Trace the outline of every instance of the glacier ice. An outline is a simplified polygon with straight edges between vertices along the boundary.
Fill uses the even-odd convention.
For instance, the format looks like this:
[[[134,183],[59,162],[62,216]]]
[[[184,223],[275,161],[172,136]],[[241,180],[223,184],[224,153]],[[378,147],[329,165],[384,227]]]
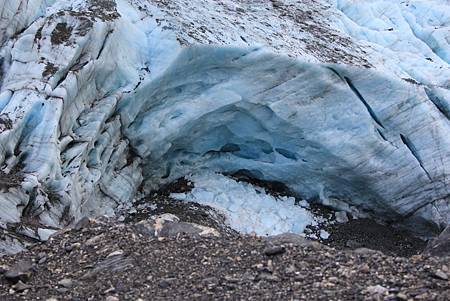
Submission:
[[[194,202],[212,207],[222,214],[226,217],[226,223],[235,230],[242,233],[254,233],[261,236],[272,235],[276,235],[284,233],[303,233],[308,225],[314,226],[318,224],[314,215],[308,210],[296,204],[294,197],[275,197],[267,194],[264,189],[252,186],[251,184],[239,182],[231,178],[221,175],[208,172],[203,173],[190,175],[188,178],[194,185],[193,190],[188,193],[171,193],[171,197],[178,200]]]
[[[392,1],[315,0],[302,2],[287,0],[273,2],[193,0],[187,6],[184,1],[102,0],[40,0],[26,6],[27,0],[0,2],[0,154],[1,170],[0,221],[13,223],[32,216],[47,226],[71,225],[84,216],[113,215],[115,207],[131,202],[138,189],[150,190],[196,171],[225,172],[243,171],[259,179],[281,181],[303,198],[316,200],[346,212],[366,212],[393,222],[400,222],[423,234],[435,233],[450,222],[450,127],[449,2],[420,0]]]

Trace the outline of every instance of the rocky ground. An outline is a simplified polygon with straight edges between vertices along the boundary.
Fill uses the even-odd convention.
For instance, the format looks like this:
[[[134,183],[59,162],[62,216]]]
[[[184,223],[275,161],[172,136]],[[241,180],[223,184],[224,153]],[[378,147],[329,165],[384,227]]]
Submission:
[[[12,257],[0,258],[0,270],[3,275],[0,282],[0,300],[182,300],[190,298],[201,300],[221,299],[236,300],[365,300],[450,300],[449,259],[416,255],[409,258],[386,255],[380,252],[362,248],[354,250],[339,250],[293,235],[271,238],[261,238],[250,236],[221,234],[221,236],[177,233],[153,235],[144,221],[124,223],[107,220],[85,221],[75,229],[60,233],[44,244],[37,245],[30,250]]]
[[[450,299],[449,258],[421,255],[426,243],[403,231],[365,219],[351,219],[346,223],[329,223],[326,229],[330,234],[328,240],[312,241],[296,234],[288,234],[272,237],[260,237],[240,234],[228,227],[223,217],[211,207],[170,199],[171,192],[188,192],[193,186],[187,181],[182,179],[136,202],[131,208],[123,208],[117,219],[102,218],[95,220],[84,219],[71,230],[60,231],[47,242],[35,245],[25,252],[9,257],[0,257],[0,300],[183,300],[189,298],[204,300],[218,299],[245,300],[444,300]],[[246,180],[262,187],[272,194],[290,194],[284,188],[273,183]],[[325,207],[313,206],[311,209],[325,217],[333,216],[333,212]]]

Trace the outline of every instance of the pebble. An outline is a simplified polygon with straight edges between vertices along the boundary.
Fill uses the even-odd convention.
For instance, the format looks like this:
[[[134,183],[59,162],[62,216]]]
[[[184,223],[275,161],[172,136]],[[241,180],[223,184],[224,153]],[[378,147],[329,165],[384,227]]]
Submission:
[[[435,277],[442,280],[448,280],[448,275],[442,271],[441,270],[437,270],[434,274]]]
[[[264,254],[268,256],[273,256],[277,255],[282,254],[286,251],[284,247],[280,246],[269,246],[264,249]]]
[[[159,287],[163,288],[167,288],[177,279],[173,278],[166,278],[168,279],[164,279],[160,280],[159,285]]]
[[[372,295],[374,294],[378,295],[382,295],[388,292],[389,290],[386,288],[380,285],[374,285],[376,286],[371,286],[367,287],[366,292]]]
[[[73,282],[72,280],[68,278],[65,278],[61,280],[58,283],[58,285],[62,286],[66,288],[71,288],[73,286]]]
[[[120,299],[114,296],[108,296],[106,299],[106,301],[119,301]]]
[[[106,256],[109,257],[110,257],[122,255],[125,253],[121,250],[116,250],[118,251],[115,251],[111,253],[108,255]]]

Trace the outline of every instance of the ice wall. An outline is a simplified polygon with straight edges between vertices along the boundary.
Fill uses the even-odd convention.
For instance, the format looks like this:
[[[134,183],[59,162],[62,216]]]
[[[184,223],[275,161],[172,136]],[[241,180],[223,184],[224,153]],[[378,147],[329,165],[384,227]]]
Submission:
[[[429,26],[448,28],[450,17],[445,12],[436,16],[443,2],[433,2],[432,9],[424,9],[422,1],[378,1],[376,5],[368,1],[257,1],[191,1],[188,6],[183,1],[91,0],[42,1],[31,6],[0,4],[2,40],[0,107],[0,160],[3,164],[1,173],[0,222],[13,222],[32,218],[49,225],[62,226],[73,223],[85,215],[112,214],[117,204],[131,201],[140,185],[149,190],[198,169],[223,172],[243,170],[261,179],[282,181],[298,194],[349,211],[361,210],[389,220],[413,224],[416,230],[431,233],[450,222],[449,168],[450,164],[450,102],[447,30],[432,31]],[[23,20],[10,31],[11,11],[23,15]],[[395,8],[385,24],[375,20],[382,19],[383,6]],[[388,23],[396,37],[379,32]],[[405,19],[412,29],[405,34]],[[416,56],[403,59],[408,51]]]

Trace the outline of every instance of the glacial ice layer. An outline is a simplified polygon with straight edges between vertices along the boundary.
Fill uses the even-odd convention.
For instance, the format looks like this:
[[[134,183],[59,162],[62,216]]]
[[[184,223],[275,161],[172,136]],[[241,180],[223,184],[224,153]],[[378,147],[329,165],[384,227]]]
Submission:
[[[192,172],[203,170],[227,173],[244,172],[262,180],[281,181],[300,196],[351,212],[365,212],[388,221],[414,225],[412,231],[433,234],[450,222],[450,97],[449,87],[448,44],[435,42],[435,50],[426,53],[440,73],[424,82],[426,70],[378,66],[379,55],[364,56],[365,51],[349,28],[351,23],[341,12],[335,17],[345,21],[345,32],[316,24],[321,16],[295,20],[277,15],[291,1],[266,2],[259,11],[248,3],[236,8],[233,1],[208,2],[206,6],[195,0],[187,13],[179,2],[119,0],[41,1],[33,1],[34,6],[16,5],[9,1],[0,5],[1,80],[0,103],[0,160],[3,164],[1,174],[0,223],[14,223],[32,217],[44,224],[58,227],[73,224],[82,217],[114,213],[115,206],[131,201],[141,185],[148,191]],[[275,26],[296,26],[308,39],[294,38],[280,49],[270,31]],[[247,8],[253,21],[242,28],[234,27],[232,18]],[[207,20],[205,13],[220,15],[190,35],[187,26]],[[218,8],[205,10],[195,18],[196,11],[210,6]],[[322,0],[309,3],[322,10]],[[274,25],[267,25],[266,18],[277,19]],[[352,9],[338,2],[343,11]],[[450,39],[450,35],[434,39]],[[298,4],[300,12],[307,9]]]

